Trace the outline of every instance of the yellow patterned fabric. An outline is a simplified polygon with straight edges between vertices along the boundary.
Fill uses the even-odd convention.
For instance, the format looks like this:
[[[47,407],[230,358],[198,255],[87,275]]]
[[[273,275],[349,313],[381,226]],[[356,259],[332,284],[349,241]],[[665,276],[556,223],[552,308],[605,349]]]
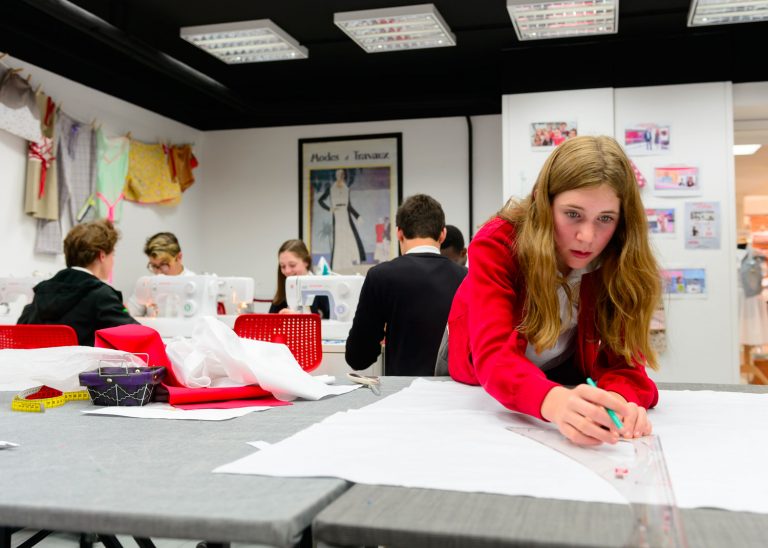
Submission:
[[[129,164],[124,191],[125,199],[130,201],[147,204],[177,205],[181,198],[181,190],[179,184],[173,180],[168,164],[168,160],[162,144],[149,144],[131,140],[129,152]]]

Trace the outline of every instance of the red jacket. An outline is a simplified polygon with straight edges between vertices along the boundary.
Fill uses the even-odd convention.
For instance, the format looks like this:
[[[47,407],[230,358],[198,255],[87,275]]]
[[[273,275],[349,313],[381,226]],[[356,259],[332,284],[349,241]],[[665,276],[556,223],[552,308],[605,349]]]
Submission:
[[[471,385],[482,385],[489,394],[509,409],[541,418],[541,405],[548,392],[558,384],[547,379],[545,373],[525,357],[527,338],[516,329],[521,322],[525,296],[525,282],[512,244],[516,236],[513,225],[497,217],[487,223],[474,238],[469,248],[470,258],[469,272],[456,294],[449,316],[449,373],[454,380]],[[641,363],[632,367],[618,354],[601,345],[595,321],[596,283],[600,282],[593,273],[583,275],[580,290],[575,362],[585,376],[593,378],[601,388],[621,394],[626,400],[647,408],[654,406],[658,399],[658,390]]]

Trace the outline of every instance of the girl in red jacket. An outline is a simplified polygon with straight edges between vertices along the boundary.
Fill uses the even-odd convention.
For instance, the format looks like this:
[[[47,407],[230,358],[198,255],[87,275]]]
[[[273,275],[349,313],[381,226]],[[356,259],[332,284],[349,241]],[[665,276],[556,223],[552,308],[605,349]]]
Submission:
[[[630,162],[620,146],[610,137],[581,136],[564,142],[547,158],[530,196],[521,201],[511,201],[477,233],[469,248],[470,271],[456,294],[449,317],[449,371],[454,380],[481,386],[507,408],[553,422],[566,437],[577,444],[594,445],[651,434],[652,427],[645,410],[657,404],[657,387],[648,377],[644,367],[658,368],[649,340],[649,323],[661,291],[659,269],[649,246],[646,217]],[[616,428],[605,409],[613,409],[623,421],[623,428]],[[588,376],[597,381],[598,388],[583,384]]]

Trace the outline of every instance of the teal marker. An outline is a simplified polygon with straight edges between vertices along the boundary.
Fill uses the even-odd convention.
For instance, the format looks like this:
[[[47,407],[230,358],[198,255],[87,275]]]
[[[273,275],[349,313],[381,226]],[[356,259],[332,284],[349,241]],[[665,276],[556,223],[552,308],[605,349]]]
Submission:
[[[605,408],[609,416],[615,425],[618,429],[622,429],[623,425],[621,421],[614,411],[610,409]],[[597,387],[597,385],[589,376],[586,380],[587,384],[593,387]]]

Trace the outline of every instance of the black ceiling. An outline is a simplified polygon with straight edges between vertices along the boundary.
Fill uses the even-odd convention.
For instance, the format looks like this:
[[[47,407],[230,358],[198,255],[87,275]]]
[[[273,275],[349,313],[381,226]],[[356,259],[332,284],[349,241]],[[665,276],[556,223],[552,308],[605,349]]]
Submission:
[[[763,58],[768,40],[768,22],[692,29],[685,26],[690,0],[620,0],[619,34],[604,37],[518,42],[503,0],[432,0],[458,39],[455,47],[367,55],[333,24],[333,13],[423,3],[428,0],[40,0],[4,0],[0,20],[0,50],[51,71],[202,130],[500,113],[501,94],[600,87],[619,87],[716,81],[768,81],[768,65]],[[310,50],[306,60],[228,66],[179,38],[179,27],[269,18]]]

